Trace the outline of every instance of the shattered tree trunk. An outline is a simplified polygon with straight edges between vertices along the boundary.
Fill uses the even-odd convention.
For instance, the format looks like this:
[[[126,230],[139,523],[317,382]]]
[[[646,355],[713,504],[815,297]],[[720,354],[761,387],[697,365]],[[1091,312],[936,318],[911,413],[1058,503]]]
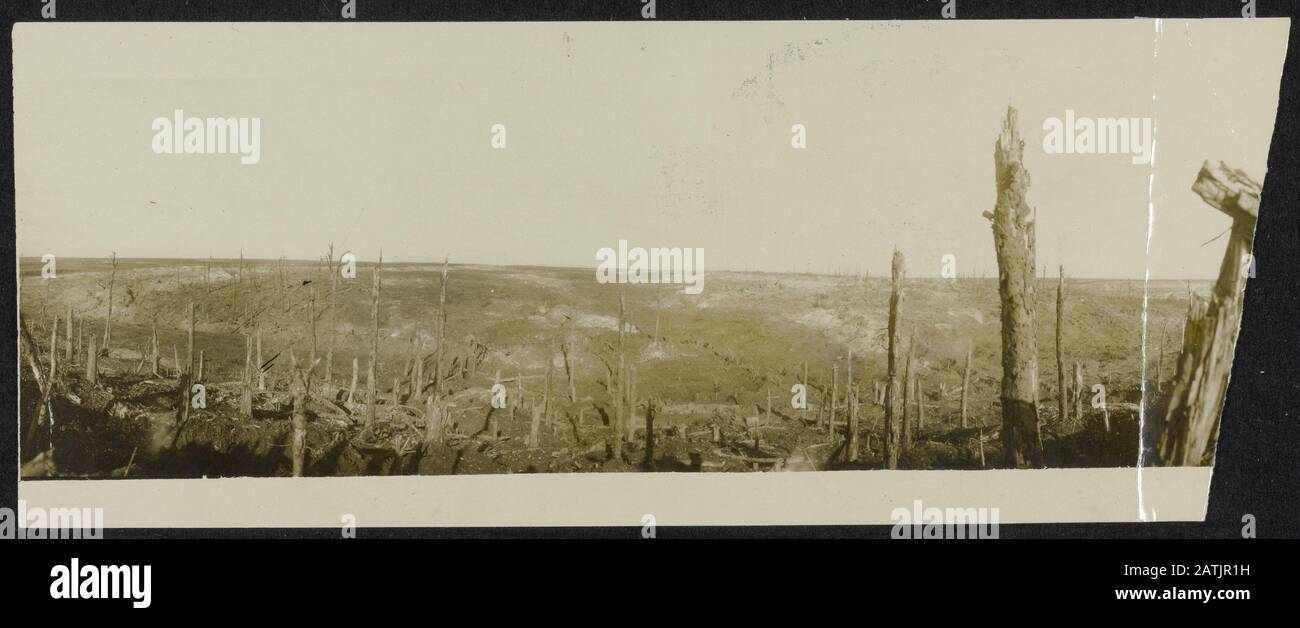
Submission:
[[[1057,289],[1056,310],[1056,324],[1055,343],[1058,378],[1058,421],[1065,421],[1068,417],[1068,394],[1063,347],[1064,282],[1064,275],[1063,264],[1059,268],[1059,277]]]
[[[103,339],[103,349],[107,351],[110,345],[113,303],[113,298],[115,286],[115,279],[117,264],[115,251],[110,257],[111,270],[107,306],[107,313],[105,321],[105,327]]]
[[[901,252],[894,250],[891,267],[892,277],[888,324],[888,332],[887,383],[885,387],[884,412],[884,461],[886,469],[897,469],[899,453],[898,431],[895,419],[895,399],[897,395],[897,350],[900,342],[899,319],[899,308],[902,296],[901,286],[905,272],[905,261]]]
[[[1001,434],[1004,465],[1015,468],[1026,465],[1041,466],[1043,462],[1037,403],[1037,360],[1034,322],[1035,316],[1034,288],[1036,256],[1034,211],[1024,199],[1031,179],[1022,164],[1023,143],[1018,132],[1018,115],[1010,106],[994,152],[997,201],[993,212],[985,212],[984,217],[990,218],[999,269],[999,290],[1001,302],[1002,380],[1000,397],[1003,419]]]
[[[1156,464],[1163,466],[1190,466],[1204,464],[1212,455],[1229,378],[1243,306],[1245,284],[1252,259],[1253,240],[1260,202],[1261,186],[1245,174],[1222,163],[1213,168],[1206,162],[1191,189],[1210,205],[1234,220],[1218,279],[1208,300],[1193,296],[1184,330],[1184,348],[1179,358],[1168,407],[1162,420],[1154,422],[1152,440]]]
[[[441,278],[439,296],[439,311],[437,323],[437,346],[434,355],[432,393],[435,398],[439,394],[442,377],[442,362],[445,354],[446,308],[446,300],[449,258],[445,256]]]

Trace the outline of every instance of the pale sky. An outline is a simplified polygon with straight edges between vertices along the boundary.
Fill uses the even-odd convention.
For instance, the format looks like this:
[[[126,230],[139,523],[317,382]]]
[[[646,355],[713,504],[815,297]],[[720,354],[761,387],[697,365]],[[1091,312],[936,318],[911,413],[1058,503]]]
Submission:
[[[22,23],[14,28],[15,151],[18,250],[24,256],[224,257],[317,258],[329,242],[364,259],[407,261],[451,260],[466,263],[595,266],[595,251],[625,238],[633,246],[704,247],[707,269],[885,273],[895,245],[905,252],[912,276],[937,276],[943,254],[956,254],[960,274],[994,268],[993,240],[983,213],[995,203],[992,151],[1007,105],[1018,107],[1037,226],[1039,265],[1063,264],[1072,276],[1142,278],[1149,260],[1152,278],[1213,278],[1227,239],[1201,247],[1229,224],[1188,190],[1203,160],[1224,161],[1262,180],[1274,122],[1288,21],[1261,18],[1221,20],[831,22],[740,22],[228,24]],[[1154,167],[1132,164],[1127,155],[1048,155],[1041,148],[1044,118],[1064,116],[1066,108],[1088,117],[1153,117],[1157,144]],[[155,155],[150,124],[177,109],[198,117],[261,117],[261,162],[247,166],[231,155]],[[508,148],[491,149],[491,126],[506,124]],[[808,148],[792,149],[790,127],[806,126]],[[1148,206],[1154,202],[1155,220],[1147,257]]]

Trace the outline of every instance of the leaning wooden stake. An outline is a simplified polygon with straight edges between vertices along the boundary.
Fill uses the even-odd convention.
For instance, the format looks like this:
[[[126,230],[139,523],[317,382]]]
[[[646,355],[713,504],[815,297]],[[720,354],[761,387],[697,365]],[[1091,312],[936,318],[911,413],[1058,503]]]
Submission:
[[[1017,111],[1009,107],[994,151],[997,200],[994,210],[983,215],[990,220],[999,268],[999,292],[1001,303],[1001,329],[1003,375],[1001,385],[1003,462],[1007,467],[1041,466],[1043,459],[1038,413],[1037,374],[1038,370],[1034,322],[1035,316],[1034,284],[1036,246],[1034,211],[1025,200],[1030,178],[1022,163],[1023,143],[1019,135]]]
[[[1213,454],[1240,324],[1246,282],[1252,259],[1253,240],[1259,209],[1261,186],[1245,174],[1222,163],[1213,168],[1208,162],[1203,165],[1192,188],[1206,203],[1230,217],[1233,223],[1217,281],[1208,300],[1193,296],[1184,329],[1184,349],[1178,360],[1176,374],[1172,382],[1169,404],[1164,416],[1150,425],[1156,464],[1164,466],[1193,466],[1207,463]]]
[[[888,327],[887,372],[888,380],[884,388],[884,466],[888,469],[897,469],[900,447],[899,438],[899,428],[895,410],[898,374],[897,353],[900,342],[899,309],[902,297],[902,283],[905,273],[905,261],[901,252],[894,250],[891,266],[891,294],[889,308]]]

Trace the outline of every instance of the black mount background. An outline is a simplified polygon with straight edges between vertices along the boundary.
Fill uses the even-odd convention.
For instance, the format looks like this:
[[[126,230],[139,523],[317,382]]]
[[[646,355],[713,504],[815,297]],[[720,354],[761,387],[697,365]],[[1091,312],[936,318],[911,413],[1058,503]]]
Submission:
[[[1243,323],[1222,423],[1206,523],[1001,525],[1001,538],[1239,538],[1244,513],[1256,516],[1258,536],[1300,538],[1300,420],[1294,409],[1300,401],[1300,378],[1296,357],[1300,349],[1296,271],[1300,270],[1300,222],[1295,213],[1300,186],[1300,109],[1297,102],[1297,25],[1292,22],[1255,246],[1257,276],[1249,281]],[[173,0],[58,0],[58,21],[341,21],[339,0]],[[357,0],[358,21],[640,21],[641,3],[636,0],[560,2],[542,1],[493,4],[482,1]],[[939,19],[940,1],[777,2],[656,0],[657,20]],[[1240,1],[1088,1],[958,0],[958,19],[1050,19],[1054,18],[1205,17],[1240,18]],[[0,116],[4,169],[0,193],[10,219],[0,222],[0,273],[16,278],[14,243],[14,183],[11,25],[16,21],[40,21],[41,0],[8,0],[0,10],[5,32],[0,82],[8,88]],[[362,529],[360,538],[473,537],[563,537],[638,538],[639,527],[618,528],[446,529]],[[889,526],[659,528],[658,538],[744,537],[887,538]],[[106,538],[339,538],[338,528],[321,529],[143,529],[106,531]],[[16,407],[17,334],[0,338],[0,407]],[[17,501],[16,446],[0,446],[0,506],[14,507]],[[1295,2],[1257,1],[1257,17],[1294,16]],[[9,288],[0,312],[0,328],[16,330],[16,294]],[[0,419],[0,443],[17,443],[17,421]],[[1189,187],[1196,173],[1186,173]]]

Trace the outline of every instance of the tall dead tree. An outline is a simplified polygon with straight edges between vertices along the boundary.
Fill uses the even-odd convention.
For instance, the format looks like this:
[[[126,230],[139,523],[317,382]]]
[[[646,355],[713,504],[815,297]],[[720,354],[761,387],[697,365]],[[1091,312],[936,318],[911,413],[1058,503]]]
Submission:
[[[107,313],[105,321],[105,327],[103,339],[103,348],[106,352],[109,349],[111,340],[111,330],[116,271],[118,264],[115,252],[113,252],[110,259],[111,267],[110,280],[107,303]]]
[[[902,297],[902,284],[905,273],[905,261],[901,252],[895,250],[892,257],[891,270],[892,279],[888,323],[888,332],[887,383],[885,387],[884,416],[884,460],[886,469],[897,469],[900,446],[895,404],[898,391],[897,353],[901,338],[899,326],[899,309]]]
[[[626,364],[624,352],[624,335],[626,316],[624,296],[620,293],[619,300],[619,310],[617,344],[617,374],[615,378],[615,389],[613,393],[613,411],[614,433],[612,449],[613,460],[620,460],[622,456],[622,443],[624,426],[625,382]]]
[[[337,319],[336,297],[337,289],[337,282],[339,275],[339,269],[337,263],[337,259],[334,255],[334,244],[330,243],[328,250],[330,261],[328,267],[330,278],[329,306],[330,310],[330,326],[326,354],[326,360],[324,378],[327,383],[332,383],[334,350],[336,341]]]
[[[1034,211],[1025,199],[1031,178],[1022,163],[1024,143],[1018,133],[1018,113],[1009,106],[994,152],[997,199],[994,210],[983,215],[990,220],[999,268],[999,293],[1001,302],[1002,380],[1001,387],[1003,460],[1007,467],[1019,467],[1028,464],[1042,466],[1042,451],[1038,413],[1037,374],[1038,370],[1034,322],[1035,316],[1034,281],[1036,248]]]
[[[188,303],[189,325],[187,339],[187,361],[188,365],[184,373],[180,378],[180,396],[181,410],[179,414],[180,425],[186,425],[189,419],[191,406],[190,397],[194,380],[195,359],[194,348],[195,322],[195,307],[193,301]]]
[[[1168,407],[1162,419],[1152,423],[1155,464],[1165,466],[1192,466],[1210,462],[1219,429],[1220,416],[1227,388],[1243,306],[1245,285],[1252,263],[1253,240],[1260,202],[1261,186],[1245,174],[1222,163],[1214,168],[1206,161],[1191,189],[1206,202],[1232,219],[1231,234],[1223,258],[1218,278],[1208,299],[1192,295],[1184,328],[1184,348],[1178,360]]]
[[[1064,293],[1064,275],[1063,264],[1059,268],[1059,277],[1057,289],[1056,310],[1056,326],[1055,341],[1058,382],[1058,420],[1063,421],[1068,418],[1068,394],[1063,346]]]
[[[447,319],[446,308],[449,257],[445,257],[442,272],[439,293],[439,307],[438,318],[436,322],[437,345],[434,355],[434,365],[433,374],[432,393],[435,397],[439,394],[442,377],[442,363],[446,350],[446,323]]]
[[[377,367],[379,332],[379,304],[381,284],[380,273],[382,262],[382,253],[372,272],[372,288],[371,301],[372,335],[367,376],[367,408],[364,423],[365,432],[369,433],[376,419],[378,397],[377,396]]]

